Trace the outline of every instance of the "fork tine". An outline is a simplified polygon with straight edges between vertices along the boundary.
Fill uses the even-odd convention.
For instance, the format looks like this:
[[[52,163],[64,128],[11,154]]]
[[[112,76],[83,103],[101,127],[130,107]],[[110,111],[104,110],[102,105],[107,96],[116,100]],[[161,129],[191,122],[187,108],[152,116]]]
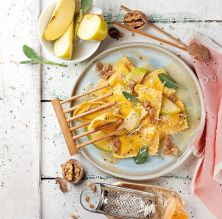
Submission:
[[[68,99],[64,100],[60,102],[62,104],[72,101],[80,97],[88,95],[104,88],[109,87],[109,84],[105,84],[107,85],[104,85],[100,87],[94,88],[81,94],[77,95],[74,96]]]
[[[103,96],[92,99],[87,102],[92,102],[101,100],[113,95],[113,93],[109,93],[104,95]],[[77,105],[73,107],[63,111],[64,113],[68,113],[75,110],[75,109],[81,104]]]
[[[71,127],[70,130],[70,131],[74,131],[75,130],[86,126],[90,124],[90,122],[84,122],[86,123],[82,123],[76,126]]]
[[[110,107],[114,106],[116,103],[117,102],[110,102],[112,103],[108,103],[93,109],[83,113],[79,114],[68,119],[67,118],[67,122],[70,122],[74,120],[85,116],[90,114],[104,109]]]
[[[116,135],[118,132],[114,132],[114,133],[106,135],[106,136],[99,138],[88,141],[81,144],[77,145],[77,149],[79,149],[80,148],[88,145],[99,141],[104,140],[111,137]]]

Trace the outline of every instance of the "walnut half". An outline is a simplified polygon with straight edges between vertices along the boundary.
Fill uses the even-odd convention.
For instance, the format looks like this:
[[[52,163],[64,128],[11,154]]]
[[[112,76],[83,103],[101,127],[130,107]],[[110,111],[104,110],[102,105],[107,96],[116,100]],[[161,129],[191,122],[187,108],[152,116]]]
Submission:
[[[74,159],[69,159],[71,160],[66,161],[66,163],[62,165],[62,170],[63,178],[68,182],[74,183],[75,184],[80,182],[83,177],[84,173],[83,168],[79,161]]]

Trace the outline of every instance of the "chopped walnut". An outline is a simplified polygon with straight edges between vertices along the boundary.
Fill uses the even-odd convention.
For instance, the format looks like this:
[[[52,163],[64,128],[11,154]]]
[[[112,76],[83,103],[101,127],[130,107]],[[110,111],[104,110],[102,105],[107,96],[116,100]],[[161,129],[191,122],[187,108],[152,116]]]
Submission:
[[[175,94],[171,94],[168,98],[173,102],[175,103],[177,100],[177,98]]]
[[[101,71],[103,68],[103,64],[98,62],[96,64],[96,69],[97,71]]]
[[[87,186],[92,192],[96,192],[97,187],[95,186],[97,185],[92,182],[88,182],[87,185]]]
[[[128,88],[131,93],[133,93],[135,85],[136,85],[136,82],[132,80],[130,80],[128,84]]]
[[[150,122],[153,124],[155,124],[156,120],[155,119],[156,111],[154,107],[152,107],[149,101],[144,101],[144,106],[149,115],[150,119]]]
[[[141,19],[141,15],[140,14],[132,13],[127,13],[124,18],[124,21],[127,22],[135,21]]]
[[[69,182],[76,183],[80,182],[81,178],[82,180],[83,174],[83,169],[80,163],[79,162],[79,161],[72,159],[71,159],[66,162],[66,163],[62,165],[63,175],[64,179]]]
[[[196,60],[201,61],[208,61],[206,60],[210,59],[210,57],[209,50],[205,47],[203,45],[199,45],[194,43],[195,44],[193,44],[189,46],[188,45],[188,50],[189,54],[195,58]]]
[[[129,12],[125,14],[124,19],[124,24],[132,28],[137,29],[141,29],[148,23],[147,20],[146,15],[140,11],[131,11],[133,12]]]
[[[104,68],[104,71],[107,72],[112,71],[113,67],[111,64],[107,64]]]
[[[103,70],[99,72],[99,75],[102,79],[107,80],[113,73],[113,71],[107,71],[107,72]]]
[[[62,178],[60,177],[56,177],[55,179],[56,183],[58,183],[60,187],[60,190],[65,193],[68,192],[67,182]]]
[[[113,151],[117,153],[118,152],[121,145],[121,144],[118,137],[114,136],[110,139],[112,139],[113,147]]]
[[[177,147],[172,141],[172,137],[171,135],[167,135],[164,139],[163,144],[163,153],[167,155],[171,155],[176,156],[179,154],[179,151]]]

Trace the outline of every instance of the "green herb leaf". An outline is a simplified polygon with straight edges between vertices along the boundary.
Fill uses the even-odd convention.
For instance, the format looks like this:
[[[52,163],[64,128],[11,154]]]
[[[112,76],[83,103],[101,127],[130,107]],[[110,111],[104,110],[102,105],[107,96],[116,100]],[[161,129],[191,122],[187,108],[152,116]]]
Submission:
[[[181,86],[178,84],[177,83],[177,82],[168,75],[167,75],[163,73],[159,74],[158,76],[160,80],[166,87],[170,88],[174,88],[174,89]]]
[[[132,102],[136,102],[137,101],[137,97],[132,95],[132,94],[129,93],[125,91],[122,92],[122,93],[124,97],[128,100]]]
[[[24,54],[31,60],[21,61],[20,64],[46,64],[59,66],[63,67],[67,67],[67,65],[60,63],[53,62],[46,59],[45,59],[36,53],[33,49],[26,45],[23,46],[23,50]]]
[[[81,0],[81,8],[80,13],[85,13],[92,8],[93,0]]]
[[[42,56],[41,58],[33,49],[26,45],[24,45],[23,48],[23,52],[29,59],[36,60],[42,60]]]
[[[144,146],[140,148],[140,150],[134,160],[136,164],[141,164],[145,163],[148,159],[148,153],[147,148],[148,147]]]

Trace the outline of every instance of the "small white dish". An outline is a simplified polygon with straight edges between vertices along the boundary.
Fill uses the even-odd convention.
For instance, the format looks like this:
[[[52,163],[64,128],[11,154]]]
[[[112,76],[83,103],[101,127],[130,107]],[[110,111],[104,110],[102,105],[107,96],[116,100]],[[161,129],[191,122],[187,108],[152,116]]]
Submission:
[[[79,39],[78,38],[74,44],[74,51],[73,58],[70,60],[63,59],[56,57],[53,50],[54,42],[55,41],[48,41],[43,38],[43,34],[51,17],[54,10],[56,6],[56,2],[51,2],[42,12],[39,18],[38,25],[38,35],[41,45],[44,49],[51,57],[53,59],[57,61],[62,61],[65,63],[77,63],[82,61],[88,58],[95,53],[99,46],[101,42],[102,41],[86,41]],[[102,10],[100,8],[92,7],[92,8],[89,12],[89,13],[98,14],[102,14]]]

